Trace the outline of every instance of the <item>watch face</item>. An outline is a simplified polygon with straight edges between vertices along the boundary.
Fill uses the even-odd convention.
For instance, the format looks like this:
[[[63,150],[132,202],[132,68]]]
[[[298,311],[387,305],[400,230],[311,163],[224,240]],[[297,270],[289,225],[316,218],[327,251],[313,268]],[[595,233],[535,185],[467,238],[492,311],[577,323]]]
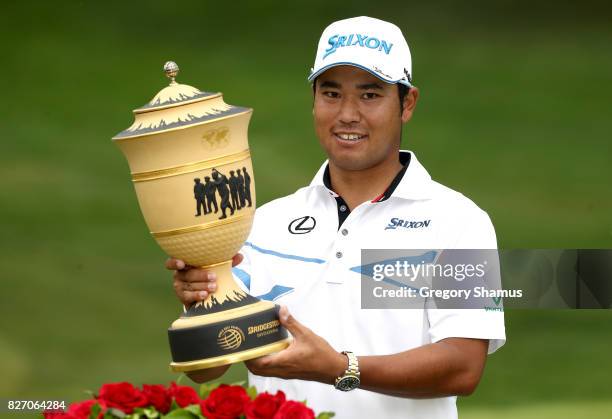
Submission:
[[[352,390],[358,387],[360,383],[360,382],[359,378],[352,376],[346,376],[348,377],[343,377],[338,383],[337,388],[343,391],[347,391]]]

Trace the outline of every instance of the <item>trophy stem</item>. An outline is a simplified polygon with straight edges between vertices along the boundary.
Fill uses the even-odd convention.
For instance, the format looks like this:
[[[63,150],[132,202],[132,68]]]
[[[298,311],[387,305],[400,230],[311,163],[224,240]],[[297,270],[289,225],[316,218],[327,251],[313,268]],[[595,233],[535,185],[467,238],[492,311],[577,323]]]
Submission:
[[[216,274],[216,282],[217,288],[213,293],[209,293],[208,297],[204,300],[192,304],[182,316],[181,320],[188,320],[190,324],[196,316],[210,315],[214,313],[218,313],[223,311],[241,308],[259,302],[257,298],[251,296],[239,287],[234,279],[231,269],[232,267],[232,259],[221,263],[202,266],[201,269]],[[200,323],[199,319],[195,322]],[[179,324],[185,322],[181,321]]]
[[[232,260],[227,261],[210,265],[201,266],[201,269],[217,275],[216,283],[217,287],[214,293],[209,293],[208,297],[203,301],[194,303],[195,309],[201,306],[208,307],[212,307],[217,302],[222,304],[227,298],[231,298],[237,294],[244,294],[244,291],[238,286],[234,280],[233,275],[231,270],[232,266]]]

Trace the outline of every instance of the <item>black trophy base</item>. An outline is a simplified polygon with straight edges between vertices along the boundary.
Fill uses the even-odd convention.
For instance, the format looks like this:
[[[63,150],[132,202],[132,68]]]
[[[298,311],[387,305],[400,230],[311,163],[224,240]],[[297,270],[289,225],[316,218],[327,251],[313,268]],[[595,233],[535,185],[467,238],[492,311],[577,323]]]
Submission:
[[[231,364],[263,356],[286,348],[289,344],[290,340],[287,330],[281,326],[278,315],[279,307],[272,302],[256,300],[256,302],[241,307],[213,313],[194,316],[185,316],[178,320],[168,329],[168,333],[172,357],[171,370],[177,372],[193,371]]]

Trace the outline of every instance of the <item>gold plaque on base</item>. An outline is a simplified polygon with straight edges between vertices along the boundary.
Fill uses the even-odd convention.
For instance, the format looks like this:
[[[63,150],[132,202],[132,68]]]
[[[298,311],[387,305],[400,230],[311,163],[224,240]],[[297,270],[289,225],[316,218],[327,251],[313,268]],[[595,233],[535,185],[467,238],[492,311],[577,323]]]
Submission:
[[[112,138],[127,158],[140,208],[152,235],[168,255],[217,274],[217,290],[205,300],[191,306],[168,330],[172,358],[171,369],[175,371],[191,371],[235,363],[282,350],[289,344],[288,334],[278,320],[278,307],[274,303],[260,300],[243,291],[234,280],[231,270],[231,260],[247,239],[253,221],[255,206],[255,188],[247,135],[252,109],[225,104],[221,93],[203,92],[191,86],[177,83],[178,65],[170,61],[163,67],[171,82],[148,103],[134,111],[135,122],[129,127]]]

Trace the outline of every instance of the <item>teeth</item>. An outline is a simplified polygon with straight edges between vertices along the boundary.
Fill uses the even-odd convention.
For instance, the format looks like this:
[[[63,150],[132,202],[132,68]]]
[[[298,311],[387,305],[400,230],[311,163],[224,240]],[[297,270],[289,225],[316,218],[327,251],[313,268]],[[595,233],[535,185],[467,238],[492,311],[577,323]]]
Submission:
[[[339,138],[343,139],[344,140],[358,140],[364,137],[356,134],[337,134]]]

